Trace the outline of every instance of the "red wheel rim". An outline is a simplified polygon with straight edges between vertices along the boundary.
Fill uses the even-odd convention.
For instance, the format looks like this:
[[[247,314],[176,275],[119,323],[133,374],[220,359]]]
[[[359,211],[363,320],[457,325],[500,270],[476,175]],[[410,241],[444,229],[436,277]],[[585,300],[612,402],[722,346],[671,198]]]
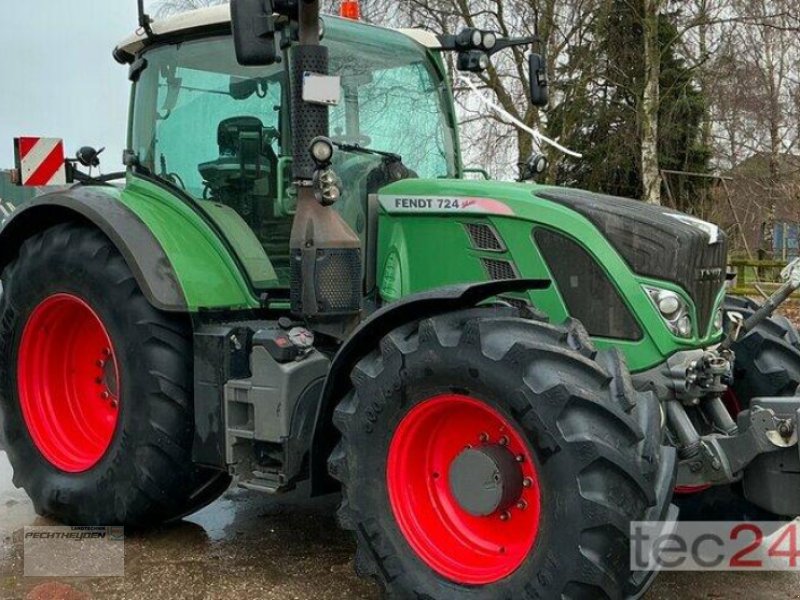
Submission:
[[[454,582],[469,585],[484,585],[503,579],[515,571],[532,551],[537,535],[540,517],[540,487],[532,455],[524,438],[506,417],[482,401],[464,395],[446,394],[433,397],[414,407],[399,424],[390,445],[387,467],[388,493],[394,516],[406,540],[421,560],[437,573]],[[500,444],[514,455],[525,479],[525,486],[519,499],[509,508],[484,517],[474,516],[463,509],[453,496],[448,481],[449,466],[466,447],[479,447],[483,444]]]
[[[32,439],[39,451],[52,465],[65,472],[76,473],[90,469],[102,458],[110,445],[117,425],[119,406],[119,371],[109,334],[96,312],[83,300],[71,294],[57,294],[47,298],[33,310],[24,328],[18,354],[18,390],[23,417]]]

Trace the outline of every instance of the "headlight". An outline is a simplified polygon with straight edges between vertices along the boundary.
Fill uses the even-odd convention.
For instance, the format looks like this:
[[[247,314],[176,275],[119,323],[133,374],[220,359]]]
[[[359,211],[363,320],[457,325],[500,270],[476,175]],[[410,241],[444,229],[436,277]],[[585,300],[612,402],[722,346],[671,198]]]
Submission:
[[[310,144],[310,154],[318,167],[322,168],[330,164],[334,151],[334,147],[332,141],[325,137],[315,137]]]
[[[673,291],[645,286],[644,289],[653,302],[668,329],[674,334],[679,337],[688,338],[692,337],[693,331],[693,325],[688,306],[681,296]]]
[[[658,293],[657,298],[657,305],[662,315],[666,317],[670,317],[677,313],[681,308],[681,302],[679,297],[672,292],[663,291]]]

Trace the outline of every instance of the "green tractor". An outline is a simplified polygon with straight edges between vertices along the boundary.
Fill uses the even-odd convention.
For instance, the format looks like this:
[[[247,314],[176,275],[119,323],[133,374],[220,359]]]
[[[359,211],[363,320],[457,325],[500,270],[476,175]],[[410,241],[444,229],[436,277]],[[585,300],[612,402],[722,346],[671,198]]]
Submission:
[[[443,54],[453,52],[460,70],[481,71],[495,52],[536,43],[472,29],[441,37],[422,30],[391,30],[321,14],[316,0],[237,0],[154,24],[140,7],[141,30],[114,50],[133,82],[126,172],[98,178],[81,173],[79,166],[96,167],[98,153],[86,147],[66,166],[75,186],[28,201],[3,221],[0,231],[0,410],[4,446],[14,469],[14,484],[27,490],[38,512],[69,524],[147,526],[181,518],[214,501],[232,483],[273,495],[306,485],[314,495],[342,492],[339,522],[357,537],[356,569],[395,598],[619,598],[643,595],[654,574],[630,569],[631,521],[675,522],[674,492],[734,484],[751,503],[776,515],[800,515],[800,464],[796,433],[800,371],[800,338],[791,324],[771,314],[800,282],[794,267],[785,286],[764,307],[725,295],[727,242],[722,230],[692,217],[636,201],[532,183],[469,180],[461,160],[456,115]],[[545,105],[548,84],[535,51],[530,58],[531,101]]]

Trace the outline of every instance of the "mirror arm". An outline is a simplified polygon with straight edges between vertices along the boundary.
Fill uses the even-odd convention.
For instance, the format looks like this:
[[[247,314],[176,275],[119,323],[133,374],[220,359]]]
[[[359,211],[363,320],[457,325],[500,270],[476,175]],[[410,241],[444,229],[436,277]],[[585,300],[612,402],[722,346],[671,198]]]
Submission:
[[[491,56],[499,52],[509,48],[536,44],[541,42],[540,38],[535,35],[533,36],[529,36],[518,38],[499,38],[496,45],[488,54]]]

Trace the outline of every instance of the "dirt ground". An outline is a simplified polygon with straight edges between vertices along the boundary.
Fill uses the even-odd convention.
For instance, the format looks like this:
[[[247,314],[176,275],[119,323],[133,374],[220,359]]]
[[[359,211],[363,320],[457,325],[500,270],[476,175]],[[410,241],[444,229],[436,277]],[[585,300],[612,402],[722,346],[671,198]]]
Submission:
[[[276,500],[243,490],[231,489],[219,501],[178,525],[128,537],[125,542],[125,577],[52,580],[23,577],[21,530],[24,526],[53,524],[35,514],[26,495],[11,484],[11,470],[4,453],[0,452],[0,599],[51,600],[128,599],[188,599],[219,600],[249,598],[292,600],[375,599],[380,597],[376,586],[355,577],[352,564],[354,546],[351,537],[337,528],[333,514],[338,498],[309,501],[299,497]],[[800,598],[800,575],[793,573],[721,573],[668,573],[660,575],[647,599]],[[785,311],[793,318],[800,316],[800,304]]]

